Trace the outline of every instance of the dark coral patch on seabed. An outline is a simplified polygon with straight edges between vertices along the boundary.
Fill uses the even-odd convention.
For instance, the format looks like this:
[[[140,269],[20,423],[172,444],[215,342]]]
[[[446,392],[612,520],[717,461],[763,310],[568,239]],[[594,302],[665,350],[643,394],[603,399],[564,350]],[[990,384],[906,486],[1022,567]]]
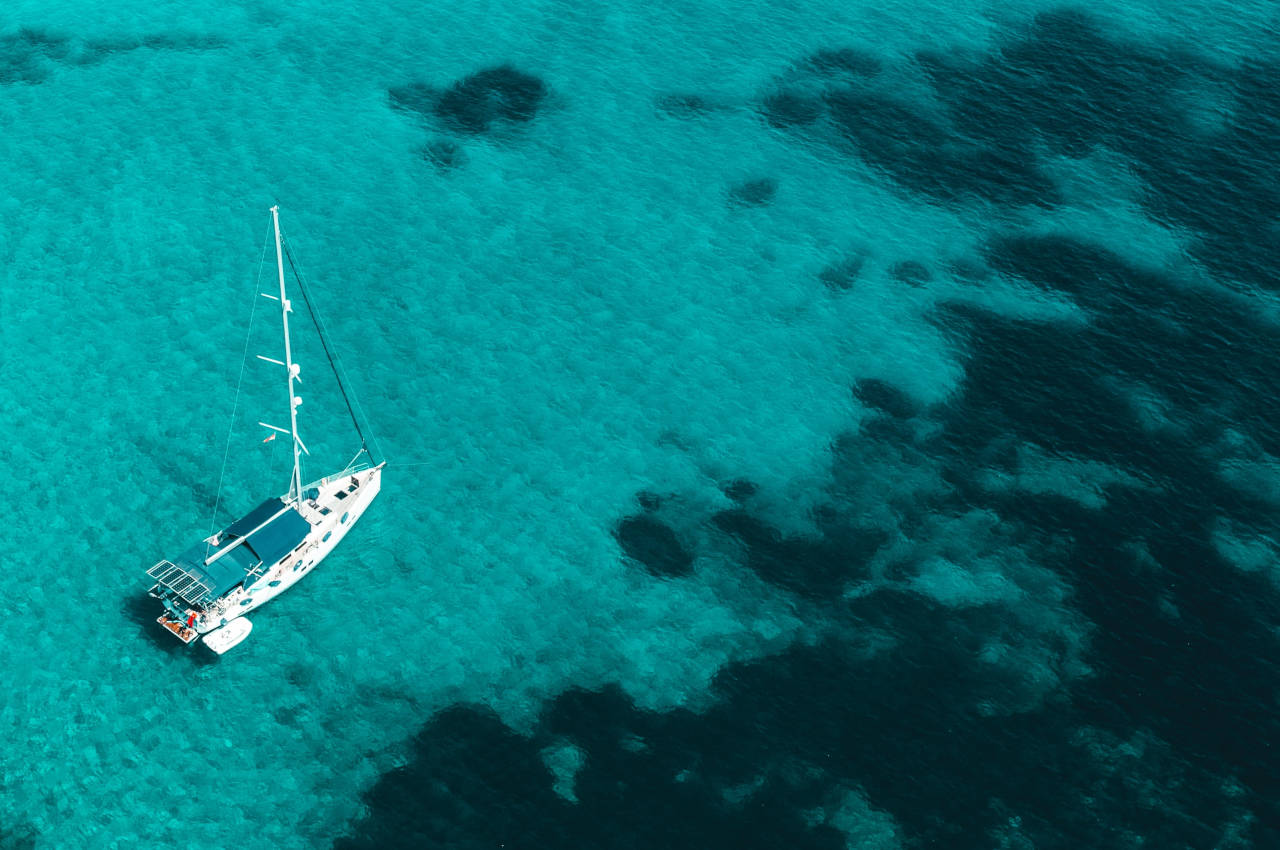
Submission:
[[[932,276],[928,268],[918,261],[908,260],[893,264],[889,270],[890,276],[900,282],[913,286],[922,286],[931,280]]]
[[[0,825],[0,847],[4,850],[36,850],[39,846],[39,831],[29,823],[15,823],[10,820]]]
[[[821,815],[838,805],[833,788],[859,788],[900,825],[906,846],[989,847],[1280,847],[1280,761],[1267,742],[1280,739],[1274,696],[1280,692],[1280,594],[1266,576],[1228,566],[1212,542],[1217,517],[1270,528],[1276,506],[1226,481],[1211,446],[1234,428],[1272,456],[1280,455],[1275,399],[1280,398],[1279,335],[1243,303],[1141,268],[1081,238],[1013,234],[991,239],[986,258],[996,271],[1069,297],[1090,313],[1088,325],[1070,326],[1003,317],[971,306],[942,307],[933,319],[966,345],[965,381],[948,403],[919,413],[887,387],[862,381],[855,392],[887,422],[929,416],[937,428],[922,446],[911,429],[884,429],[859,449],[933,451],[950,494],[911,507],[918,514],[987,510],[1019,534],[1062,540],[1055,568],[1073,590],[1066,604],[1092,622],[1091,675],[1030,708],[983,713],[980,704],[1019,704],[1009,668],[978,660],[1025,628],[1004,606],[943,607],[905,586],[844,598],[885,538],[861,531],[849,509],[830,507],[813,539],[787,538],[742,504],[715,515],[710,531],[738,541],[746,567],[862,634],[868,627],[891,637],[892,648],[868,655],[837,639],[726,668],[714,680],[715,703],[703,714],[643,712],[616,689],[562,694],[549,705],[530,738],[515,735],[483,712],[458,708],[424,727],[412,763],[383,777],[367,797],[371,815],[338,847],[490,846],[518,834],[526,846],[674,847],[843,846]],[[763,100],[762,117],[789,133],[818,135],[931,202],[984,200],[1007,206],[1055,203],[1057,193],[1039,168],[1041,154],[1078,156],[1100,145],[1127,155],[1146,184],[1142,202],[1151,214],[1195,234],[1194,256],[1215,274],[1259,286],[1276,288],[1274,211],[1280,205],[1280,69],[1269,61],[1250,60],[1231,71],[1166,46],[1116,38],[1078,11],[1046,13],[985,58],[920,55],[934,101],[913,103],[852,60],[804,61]],[[988,490],[978,476],[1021,443],[1131,471],[1150,486],[1110,485],[1103,507],[1085,507],[1059,495]],[[1180,88],[1201,78],[1226,86],[1236,99],[1221,127],[1195,134],[1185,119]],[[554,796],[537,752],[565,738],[587,756],[575,780],[577,807]],[[1139,418],[1120,386],[1149,386],[1168,402],[1179,425],[1155,430]],[[832,470],[837,481],[861,475],[856,456],[836,450]],[[857,271],[832,276],[834,290],[850,287]],[[728,792],[745,787],[745,807],[727,806]]]
[[[640,514],[622,519],[615,531],[615,536],[626,555],[643,566],[653,575],[663,577],[681,576],[691,574],[693,567],[693,556],[685,549],[672,529],[654,516],[647,514]]]
[[[938,316],[951,330],[965,326],[972,345],[964,385],[947,412],[946,447],[953,453],[950,478],[972,501],[984,502],[1011,521],[1075,541],[1060,567],[1076,589],[1076,605],[1097,627],[1093,654],[1097,675],[1073,692],[1083,721],[1121,736],[1147,728],[1169,743],[1197,785],[1243,783],[1238,799],[1252,811],[1258,847],[1280,838],[1280,808],[1264,788],[1280,787],[1280,760],[1249,744],[1242,727],[1265,739],[1280,735],[1269,701],[1280,689],[1280,668],[1268,661],[1277,651],[1277,588],[1262,575],[1243,573],[1224,563],[1212,542],[1216,518],[1224,515],[1250,526],[1273,521],[1274,507],[1222,479],[1215,453],[1205,451],[1226,428],[1243,429],[1273,451],[1279,435],[1274,421],[1245,399],[1278,397],[1280,378],[1268,353],[1280,346],[1280,334],[1248,310],[1248,305],[1132,266],[1102,248],[1062,237],[1026,236],[993,242],[990,258],[995,268],[1069,295],[1094,316],[1087,327],[1065,327],[1005,318],[970,308],[951,308]],[[969,479],[991,447],[1012,437],[1137,472],[1160,485],[1150,491],[1112,490],[1104,510],[1085,510],[1052,496],[983,494]],[[1115,380],[1156,389],[1188,424],[1186,428],[1152,432],[1115,388]],[[1191,846],[1213,846],[1204,832]]]
[[[42,82],[48,75],[53,64],[66,58],[71,50],[70,40],[65,37],[34,29],[23,29],[16,33],[0,36],[0,84],[26,83],[30,84]]]
[[[766,581],[806,597],[830,599],[855,580],[866,577],[865,569],[870,558],[886,539],[886,533],[878,529],[853,528],[838,524],[828,528],[819,540],[784,536],[759,518],[740,507],[716,513],[712,522],[721,531],[730,535],[744,547],[747,566]]]
[[[766,97],[763,103],[763,114],[770,125],[779,128],[784,128],[810,125],[818,121],[824,114],[821,103],[816,100],[796,93],[783,91]]]
[[[1127,835],[1142,833],[1156,846],[1208,846],[1237,811],[1222,787],[1181,764],[1156,740],[1129,756],[1133,741],[1080,725],[1084,719],[1066,700],[1029,714],[989,716],[973,710],[978,698],[1006,687],[999,674],[971,660],[1005,616],[988,608],[951,610],[910,594],[881,593],[855,601],[847,613],[890,631],[900,641],[894,651],[867,657],[840,641],[790,648],[779,656],[727,666],[714,680],[715,703],[704,713],[643,711],[613,685],[599,692],[570,690],[549,703],[529,737],[516,734],[484,708],[452,707],[428,723],[416,738],[410,763],[382,777],[365,796],[369,814],[335,850],[432,846],[470,847],[737,848],[839,848],[847,839],[825,821],[844,803],[842,789],[862,789],[873,806],[892,812],[905,845],[990,849],[994,836],[1016,819],[1026,846],[1131,849]],[[567,740],[586,755],[572,783],[576,804],[558,797],[540,751]],[[1117,777],[1113,758],[1127,759]]]
[[[44,82],[58,66],[92,66],[118,55],[142,49],[159,50],[211,50],[227,46],[228,42],[217,36],[176,33],[153,34],[139,38],[97,39],[84,41],[39,29],[25,28],[15,33],[0,35],[0,84],[36,84]]]
[[[735,185],[730,189],[729,200],[731,205],[737,207],[756,207],[769,205],[775,198],[778,188],[778,181],[772,178],[759,178],[745,181]]]
[[[1271,289],[1280,289],[1280,274],[1273,259],[1280,250],[1280,234],[1272,223],[1280,203],[1280,63],[1248,57],[1238,69],[1226,69],[1184,48],[1115,37],[1081,11],[1063,10],[1038,15],[1026,37],[1009,40],[998,53],[973,64],[934,53],[918,57],[958,132],[1017,162],[1030,163],[1042,144],[1056,152],[1079,157],[1099,145],[1125,153],[1146,186],[1142,204],[1153,217],[1188,229],[1197,236],[1192,253],[1215,272]],[[1206,130],[1194,125],[1187,93],[1205,87],[1226,92],[1232,101],[1222,126]]]
[[[809,823],[789,790],[769,788],[743,807],[726,806],[722,787],[698,771],[685,737],[701,730],[696,717],[678,711],[676,722],[638,710],[615,689],[597,693],[571,691],[558,699],[531,739],[514,733],[486,709],[459,706],[437,715],[416,738],[412,762],[382,777],[366,796],[370,816],[358,824],[355,834],[335,841],[334,850],[417,848],[636,848],[806,848],[840,850],[844,836],[827,825]],[[587,761],[574,780],[575,804],[553,793],[553,779],[539,752],[560,737],[561,729],[587,752]],[[676,741],[661,731],[669,724],[680,732]],[[642,746],[625,746],[638,737]]]
[[[841,292],[851,290],[858,279],[866,262],[866,257],[858,253],[836,261],[825,268],[818,275],[820,281],[832,292]]]
[[[495,122],[528,122],[534,118],[548,92],[546,84],[539,78],[507,64],[474,73],[456,82],[443,92],[433,108],[434,113],[453,128],[467,133],[476,134],[488,131]]]
[[[1227,716],[1267,736],[1276,724],[1267,698],[1280,681],[1241,646],[1270,646],[1265,607],[1276,596],[1261,577],[1240,575],[1219,562],[1205,540],[1205,517],[1231,496],[1200,487],[1213,474],[1176,446],[1151,462],[1175,484],[1167,494],[1115,493],[1106,511],[1073,510],[1050,496],[991,497],[966,481],[990,446],[1010,433],[1054,446],[1065,439],[1085,452],[1084,421],[1118,414],[1114,401],[1104,396],[1065,431],[1054,432],[1052,395],[1069,414],[1093,395],[1087,367],[1064,371],[1056,354],[1038,363],[1039,328],[976,311],[939,319],[971,322],[974,367],[958,400],[941,412],[943,433],[932,441],[963,498],[946,510],[983,505],[1036,529],[1066,531],[1076,543],[1062,565],[1077,587],[1075,602],[1098,626],[1095,676],[1029,710],[982,712],[980,705],[1019,700],[1020,683],[1009,667],[977,662],[994,637],[1015,638],[1017,627],[1003,606],[947,607],[907,589],[885,589],[844,601],[844,589],[867,576],[866,563],[882,540],[860,538],[848,517],[824,511],[819,538],[789,539],[740,506],[717,515],[715,525],[741,542],[748,566],[766,580],[802,595],[862,633],[872,630],[891,637],[892,648],[869,654],[842,640],[792,647],[776,657],[730,665],[717,675],[709,710],[656,713],[639,709],[614,686],[597,693],[572,690],[551,701],[529,738],[510,731],[484,709],[454,708],[424,726],[408,765],[383,777],[365,797],[370,815],[334,847],[490,846],[517,842],[530,847],[844,847],[826,818],[841,805],[840,788],[861,789],[872,806],[890,813],[907,845],[983,850],[997,845],[1132,850],[1137,835],[1149,846],[1227,847],[1224,837],[1240,829],[1261,848],[1277,839],[1274,802],[1259,794],[1277,781],[1275,760]],[[556,796],[540,751],[567,740],[584,753],[586,761],[572,781],[576,805]],[[1158,601],[1168,589],[1141,568],[1126,546],[1143,538],[1173,581],[1180,619],[1163,612]],[[1142,448],[1142,437],[1124,421],[1093,436],[1118,463]],[[882,386],[864,381],[858,389],[868,402],[907,416],[907,406]],[[1041,416],[1002,404],[1019,394],[1018,382],[1028,382]],[[1092,286],[1097,267],[1086,267],[1075,286]],[[1014,358],[1032,362],[1011,375],[1006,366]]]
[[[903,419],[910,418],[918,412],[916,403],[904,392],[890,383],[879,379],[867,378],[856,382],[852,392],[863,404],[881,411],[894,418]]]
[[[759,489],[758,485],[747,479],[739,478],[728,482],[721,488],[728,498],[736,502],[741,503],[749,499],[757,493]]]
[[[477,136],[493,133],[503,127],[532,121],[550,91],[538,77],[505,64],[468,75],[442,90],[425,82],[414,82],[390,88],[388,94],[393,108],[431,119],[441,129],[465,136]],[[452,139],[439,137],[430,140],[420,149],[422,158],[442,171],[454,171],[467,163],[467,155],[463,147]]]

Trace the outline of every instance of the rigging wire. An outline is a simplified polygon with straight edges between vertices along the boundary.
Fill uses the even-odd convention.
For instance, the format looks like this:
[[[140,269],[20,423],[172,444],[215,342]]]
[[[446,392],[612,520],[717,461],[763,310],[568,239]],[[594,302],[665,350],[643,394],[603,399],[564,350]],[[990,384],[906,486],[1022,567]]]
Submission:
[[[311,318],[316,329],[325,353],[335,374],[339,388],[357,433],[361,440],[363,450],[368,452],[368,441],[372,440],[378,455],[382,454],[372,433],[367,441],[356,413],[356,408],[360,407],[358,398],[353,402],[346,389],[345,371],[330,348],[328,341],[328,334],[309,296],[299,263],[295,261],[289,241],[282,231],[281,241],[292,272],[298,283]],[[362,407],[359,412],[364,415]]]
[[[264,242],[255,282],[254,296],[252,300],[251,313],[246,333],[241,365],[237,383],[226,441],[209,535],[210,538],[216,530],[217,512],[220,505],[222,487],[229,456],[235,421],[248,355],[253,328],[253,322],[258,299],[257,294],[261,288],[262,273],[268,248],[271,241],[271,230],[269,226]]]

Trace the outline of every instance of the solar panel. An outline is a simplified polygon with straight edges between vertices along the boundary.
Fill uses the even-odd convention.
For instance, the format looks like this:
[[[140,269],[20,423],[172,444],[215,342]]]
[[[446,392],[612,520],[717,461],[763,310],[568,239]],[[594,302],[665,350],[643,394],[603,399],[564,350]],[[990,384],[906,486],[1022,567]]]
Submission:
[[[197,576],[166,560],[162,560],[147,571],[148,575],[156,579],[157,584],[171,590],[181,599],[191,604],[199,604],[210,592],[210,587]]]

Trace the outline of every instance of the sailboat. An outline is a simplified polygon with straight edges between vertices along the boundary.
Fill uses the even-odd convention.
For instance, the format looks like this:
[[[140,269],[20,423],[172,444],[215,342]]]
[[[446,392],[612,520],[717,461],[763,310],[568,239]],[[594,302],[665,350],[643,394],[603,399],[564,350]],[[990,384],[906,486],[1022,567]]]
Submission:
[[[353,527],[379,493],[384,462],[376,462],[363,437],[349,397],[318,320],[316,326],[361,441],[360,449],[345,468],[303,485],[300,458],[309,453],[298,434],[297,410],[302,400],[294,393],[301,369],[293,360],[289,331],[291,304],[286,292],[284,262],[278,205],[270,208],[275,244],[279,294],[258,293],[280,304],[283,339],[283,359],[258,355],[260,359],[283,369],[289,400],[289,428],[258,422],[270,432],[267,439],[286,434],[292,443],[293,467],[287,493],[266,500],[241,517],[173,558],[159,561],[146,572],[153,582],[148,594],[162,602],[163,610],[155,622],[188,646],[202,636],[204,645],[219,655],[243,641],[253,628],[246,615],[278,596],[316,568]],[[289,253],[290,266],[305,299],[306,290]]]

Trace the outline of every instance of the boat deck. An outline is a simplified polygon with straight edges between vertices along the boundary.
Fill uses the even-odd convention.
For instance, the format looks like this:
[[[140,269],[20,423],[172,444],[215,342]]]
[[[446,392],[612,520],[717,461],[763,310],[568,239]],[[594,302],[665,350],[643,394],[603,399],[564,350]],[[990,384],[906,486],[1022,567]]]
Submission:
[[[323,481],[314,486],[320,491],[314,498],[302,500],[298,507],[299,512],[314,526],[330,521],[325,519],[332,513],[341,509],[344,501],[359,490],[367,481],[370,470],[364,469],[337,477],[330,481]]]

